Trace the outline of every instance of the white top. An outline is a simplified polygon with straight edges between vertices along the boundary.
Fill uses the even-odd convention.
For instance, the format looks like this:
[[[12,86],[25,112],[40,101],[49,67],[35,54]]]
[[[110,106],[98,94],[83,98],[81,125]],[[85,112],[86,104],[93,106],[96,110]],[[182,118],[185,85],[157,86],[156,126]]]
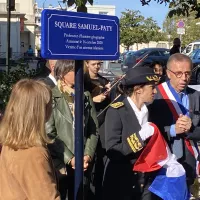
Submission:
[[[137,118],[139,122],[139,123],[141,126],[148,122],[148,110],[145,104],[142,105],[141,109],[140,111],[131,99],[130,97],[127,97],[127,99],[131,106],[133,110],[134,111]]]
[[[55,78],[52,74],[48,74],[50,75],[48,77],[53,81],[56,86],[57,84],[57,82]]]
[[[141,131],[140,129],[139,134],[142,140],[144,141],[150,137],[154,134],[154,127],[149,124],[148,121],[148,110],[145,104],[142,105],[141,109],[140,111],[131,99],[130,97],[127,97],[127,99],[131,106],[133,110],[134,111],[137,118],[141,127]]]

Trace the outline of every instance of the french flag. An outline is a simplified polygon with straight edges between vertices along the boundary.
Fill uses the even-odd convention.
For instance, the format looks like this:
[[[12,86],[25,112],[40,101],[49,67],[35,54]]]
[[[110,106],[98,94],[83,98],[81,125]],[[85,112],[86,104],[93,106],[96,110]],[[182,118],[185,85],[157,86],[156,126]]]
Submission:
[[[137,160],[133,168],[134,171],[145,172],[151,172],[157,170],[159,170],[158,174],[149,188],[150,191],[155,194],[161,198],[165,200],[189,200],[189,194],[186,182],[186,178],[185,171],[182,165],[177,162],[175,155],[171,153],[169,148],[166,142],[156,125],[152,123],[150,123],[154,128],[154,133],[153,135]]]

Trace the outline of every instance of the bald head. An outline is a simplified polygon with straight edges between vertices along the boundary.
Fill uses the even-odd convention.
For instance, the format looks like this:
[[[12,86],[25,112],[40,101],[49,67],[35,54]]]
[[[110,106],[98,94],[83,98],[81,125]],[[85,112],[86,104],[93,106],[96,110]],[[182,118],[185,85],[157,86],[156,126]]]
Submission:
[[[178,53],[171,55],[170,57],[167,64],[167,75],[170,81],[171,86],[175,89],[178,93],[184,90],[188,85],[189,84],[192,73],[192,63],[191,59],[188,56]]]
[[[180,53],[176,53],[172,55],[171,55],[168,60],[167,64],[167,68],[169,69],[173,69],[174,64],[177,63],[181,63],[188,62],[192,68],[192,62],[190,58],[186,55]]]

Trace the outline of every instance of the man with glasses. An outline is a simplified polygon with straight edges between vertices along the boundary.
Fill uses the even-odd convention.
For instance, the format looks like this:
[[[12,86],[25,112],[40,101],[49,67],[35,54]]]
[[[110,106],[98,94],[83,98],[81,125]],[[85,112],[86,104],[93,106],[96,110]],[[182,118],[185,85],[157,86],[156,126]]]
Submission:
[[[150,121],[155,123],[160,129],[162,133],[169,145],[172,151],[176,156],[178,160],[183,166],[186,172],[187,180],[188,187],[192,185],[194,181],[197,176],[198,162],[197,162],[199,155],[197,146],[196,142],[200,140],[200,113],[199,109],[200,105],[200,93],[197,91],[188,87],[190,80],[192,72],[192,61],[188,56],[178,53],[171,55],[168,61],[167,66],[167,75],[170,80],[159,85],[158,85],[156,97],[153,103],[149,106],[150,116]]]

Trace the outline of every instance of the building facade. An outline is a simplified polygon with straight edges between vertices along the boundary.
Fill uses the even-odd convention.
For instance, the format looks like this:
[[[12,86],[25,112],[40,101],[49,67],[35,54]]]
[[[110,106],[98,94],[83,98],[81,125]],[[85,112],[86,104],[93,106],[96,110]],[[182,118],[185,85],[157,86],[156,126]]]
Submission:
[[[34,50],[35,46],[35,20],[34,11],[35,1],[33,0],[15,0],[15,11],[11,11],[11,37],[10,35],[11,41],[12,55],[13,59],[16,59],[22,57],[22,56],[27,50],[30,44]],[[7,44],[7,0],[0,0],[0,58],[6,58]]]
[[[88,13],[96,14],[111,15],[115,16],[115,6],[111,5],[87,5]],[[35,13],[36,31],[36,36],[35,40],[36,44],[36,48],[38,48],[38,50],[41,46],[41,13],[43,9],[44,8],[38,7],[37,2],[36,4],[35,9]],[[54,7],[50,5],[49,7],[45,8],[46,9],[66,10],[75,12],[77,11],[75,6],[69,7],[69,8],[58,6],[59,7]]]

